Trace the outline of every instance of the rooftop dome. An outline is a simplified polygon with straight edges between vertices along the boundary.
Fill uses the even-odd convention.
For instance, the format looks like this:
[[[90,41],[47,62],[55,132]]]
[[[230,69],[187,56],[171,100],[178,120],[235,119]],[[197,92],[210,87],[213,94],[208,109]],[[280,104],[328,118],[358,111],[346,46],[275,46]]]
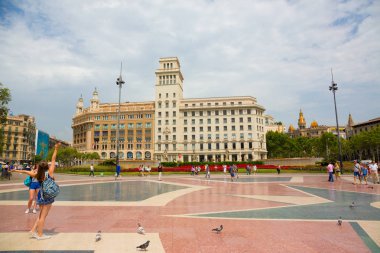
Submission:
[[[318,126],[317,120],[316,122],[315,120],[311,123],[310,128],[317,128]]]

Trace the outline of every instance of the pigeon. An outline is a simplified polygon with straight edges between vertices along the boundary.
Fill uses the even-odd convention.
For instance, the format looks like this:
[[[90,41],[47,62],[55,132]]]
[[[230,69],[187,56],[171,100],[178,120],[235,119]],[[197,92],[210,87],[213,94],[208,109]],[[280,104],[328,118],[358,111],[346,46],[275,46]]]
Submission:
[[[97,242],[101,240],[101,231],[99,230],[96,235],[95,240],[95,242]]]
[[[147,251],[146,250],[149,245],[150,241],[148,239],[148,241],[141,245],[136,247],[137,248],[141,250]]]
[[[351,208],[355,207],[355,202],[352,202],[349,207]]]
[[[223,225],[220,225],[220,227],[212,229],[212,231],[213,231],[219,234],[223,229]]]
[[[373,188],[375,187],[371,186],[366,187],[368,188],[375,189]]]
[[[141,234],[145,234],[145,230],[144,229],[141,225],[140,223],[136,224],[138,225],[137,232],[137,233]]]
[[[337,225],[338,224],[340,227],[342,224],[342,217],[339,217]]]

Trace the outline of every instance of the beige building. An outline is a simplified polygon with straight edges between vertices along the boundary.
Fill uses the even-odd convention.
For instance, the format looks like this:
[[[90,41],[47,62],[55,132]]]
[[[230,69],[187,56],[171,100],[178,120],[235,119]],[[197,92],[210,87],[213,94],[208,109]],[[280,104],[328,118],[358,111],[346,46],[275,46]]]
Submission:
[[[181,72],[179,61],[177,57],[169,57],[159,59],[159,67],[156,71],[155,98],[155,159],[159,161],[242,161],[262,159],[266,159],[266,153],[264,107],[258,104],[256,98],[249,96],[225,97],[193,98],[183,99],[183,76]]]
[[[315,120],[311,123],[309,128],[306,127],[306,121],[303,114],[302,110],[300,110],[299,114],[298,125],[298,129],[295,129],[291,124],[288,129],[288,133],[292,138],[301,137],[319,137],[323,135],[325,133],[332,133],[337,136],[338,134],[336,130],[336,126],[331,126],[319,125]],[[344,127],[339,127],[339,133],[341,138],[346,138],[345,129]]]
[[[5,125],[2,125],[2,131],[4,131],[3,147],[3,151],[0,155],[0,159],[4,161],[22,161],[31,160],[35,152],[35,145],[36,125],[34,117],[27,115],[22,114],[14,116],[8,115]]]
[[[97,152],[102,159],[116,158],[116,143],[118,108],[118,103],[100,103],[96,88],[90,101],[90,107],[84,108],[82,96],[79,100],[76,107],[76,113],[72,119],[73,139],[73,147],[79,151],[85,153]],[[120,109],[119,148],[119,161],[150,160],[153,158],[154,147],[153,143],[154,133],[154,102],[129,102],[125,103],[121,103]]]
[[[286,131],[285,126],[281,123],[283,122],[275,122],[273,117],[270,115],[265,115],[265,122],[266,132],[272,131],[273,132],[284,133]]]
[[[362,132],[366,132],[371,130],[379,126],[380,126],[380,117],[375,118],[364,122],[362,122],[355,124],[352,118],[351,114],[349,114],[349,117],[348,122],[346,127],[347,131],[347,137],[349,138]]]

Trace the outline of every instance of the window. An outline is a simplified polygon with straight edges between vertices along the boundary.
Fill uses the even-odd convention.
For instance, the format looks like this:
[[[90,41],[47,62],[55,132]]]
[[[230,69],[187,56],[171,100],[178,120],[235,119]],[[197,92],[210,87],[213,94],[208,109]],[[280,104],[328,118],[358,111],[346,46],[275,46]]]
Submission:
[[[167,101],[165,104],[165,108],[169,108],[169,103]]]
[[[187,117],[187,112],[184,112],[184,117]]]
[[[225,131],[227,131],[227,126],[224,126],[223,129]]]
[[[207,131],[209,132],[213,131],[211,129],[211,126],[208,126]]]
[[[226,124],[227,122],[227,118],[223,118],[223,123]]]
[[[158,120],[158,125],[161,125],[161,120]]]
[[[211,124],[211,119],[209,119],[211,118],[207,119],[207,124]]]
[[[203,127],[200,127],[199,130],[201,132],[203,132]]]
[[[199,111],[199,116],[203,116],[203,111]]]
[[[215,136],[216,140],[219,140],[219,134],[216,134]]]
[[[173,117],[176,117],[176,111],[173,111]]]
[[[242,125],[240,125],[240,131],[243,131],[244,130],[244,126]]]
[[[211,140],[212,136],[211,134],[208,134],[208,140]]]
[[[195,135],[192,135],[192,140],[195,140]]]
[[[166,98],[170,97],[169,96],[167,92],[166,94]]]
[[[192,116],[195,116],[195,111],[192,111]]]
[[[236,143],[232,143],[232,149],[234,149],[235,151],[236,147]]]
[[[173,108],[176,108],[176,102],[174,101],[171,103],[173,104]]]
[[[216,126],[215,129],[217,131],[219,131],[219,126]]]
[[[201,142],[200,146],[200,150],[203,150],[203,144]]]
[[[215,112],[215,115],[219,115],[219,111],[217,109]]]
[[[252,125],[248,125],[248,130],[252,130]]]
[[[192,119],[192,125],[195,125],[195,119]]]
[[[219,124],[219,118],[216,118],[215,120],[215,124]]]
[[[234,131],[236,130],[234,125],[233,127],[232,125],[231,130]]]
[[[195,132],[195,127],[192,127],[192,132]]]
[[[187,125],[188,122],[186,118],[184,121],[184,125]]]
[[[244,133],[240,133],[240,138],[243,139],[244,139]]]
[[[173,98],[177,97],[176,96],[176,93],[173,93]]]
[[[232,133],[232,139],[236,139],[236,134],[234,133]]]
[[[176,127],[173,127],[173,133],[177,132],[176,131]]]
[[[165,117],[169,117],[169,112],[165,112]]]
[[[145,123],[145,125],[146,128],[151,128],[152,126],[153,125],[149,122]]]
[[[227,115],[227,110],[223,110],[223,115]]]
[[[224,139],[228,139],[228,134],[224,134]]]
[[[187,127],[184,127],[184,132],[187,132]]]
[[[218,143],[216,143],[216,150],[219,150],[220,148],[220,144]]]
[[[235,123],[235,118],[231,118],[231,123]]]
[[[211,116],[211,111],[207,111],[207,116]]]
[[[251,117],[248,117],[248,122],[252,122],[251,119]]]
[[[211,150],[212,148],[212,144],[210,143],[208,143],[208,150]]]
[[[231,115],[235,115],[235,110],[231,110]]]
[[[161,93],[159,93],[159,98],[161,98]],[[161,77],[160,78],[161,80]]]
[[[240,124],[241,123],[243,123],[243,118],[241,116],[239,119]]]
[[[184,140],[187,141],[187,135],[184,135]]]
[[[202,140],[203,140],[203,134],[200,134],[200,135],[199,139]]]
[[[199,119],[199,124],[203,124],[203,119]]]

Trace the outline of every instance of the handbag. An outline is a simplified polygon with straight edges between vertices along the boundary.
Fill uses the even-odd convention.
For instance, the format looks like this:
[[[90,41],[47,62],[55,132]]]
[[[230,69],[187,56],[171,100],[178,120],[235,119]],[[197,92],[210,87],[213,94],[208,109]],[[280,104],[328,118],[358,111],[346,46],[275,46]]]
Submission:
[[[42,192],[41,197],[44,199],[49,199],[57,197],[60,192],[60,189],[58,185],[51,177],[50,178],[47,172],[45,174],[45,179],[42,183],[41,186]]]
[[[30,176],[27,176],[24,181],[24,185],[28,187],[30,187],[31,181],[32,181]]]

